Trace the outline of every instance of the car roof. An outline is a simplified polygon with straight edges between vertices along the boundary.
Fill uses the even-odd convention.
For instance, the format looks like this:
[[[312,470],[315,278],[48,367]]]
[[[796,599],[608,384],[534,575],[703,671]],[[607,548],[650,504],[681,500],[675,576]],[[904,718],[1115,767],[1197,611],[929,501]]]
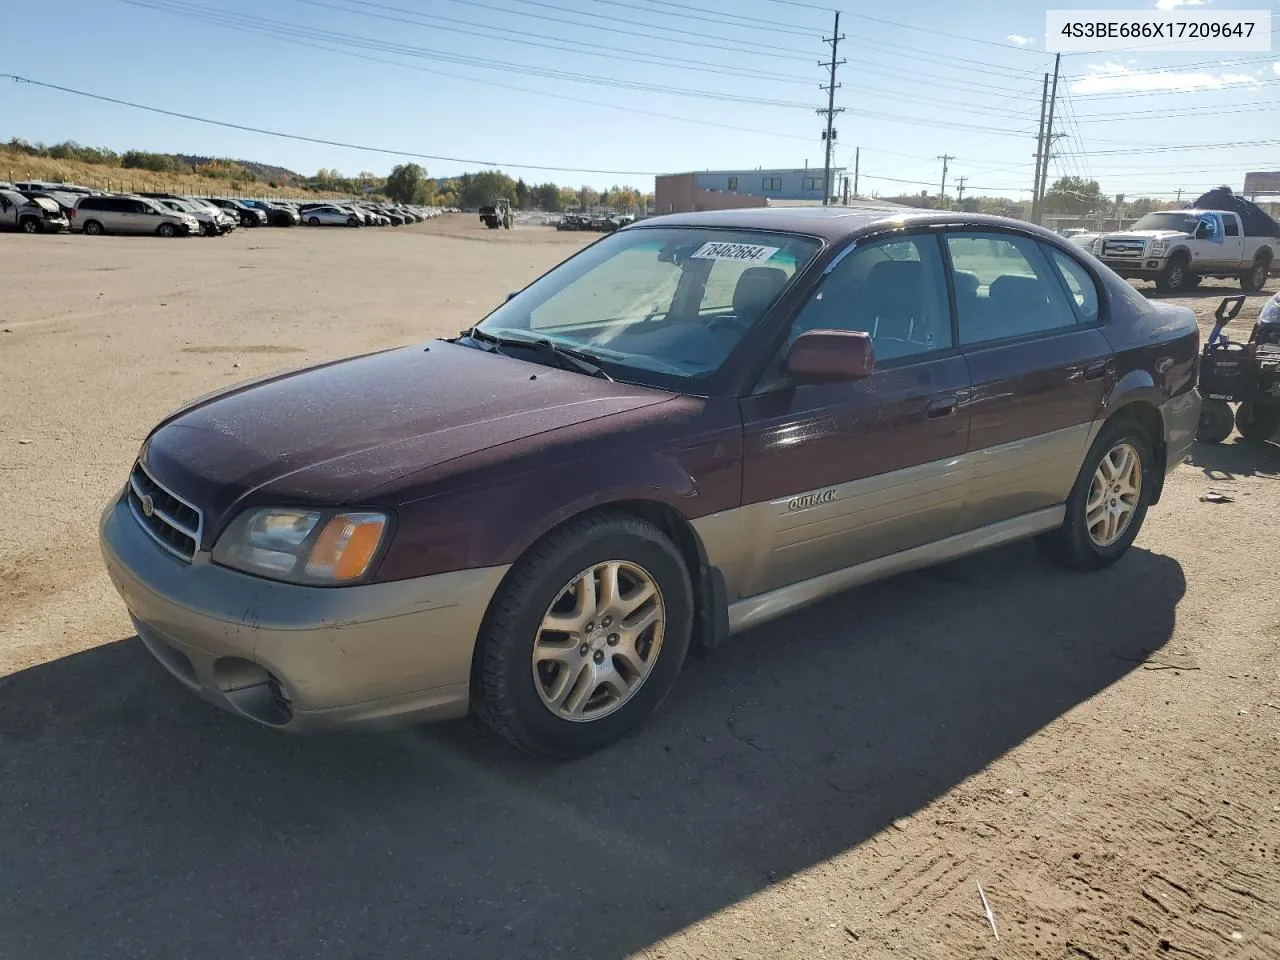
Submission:
[[[889,227],[912,225],[959,225],[979,228],[986,227],[1013,228],[1050,239],[1063,239],[1053,232],[1028,222],[1005,217],[953,211],[941,211],[897,206],[819,207],[789,207],[753,208],[661,215],[631,224],[623,229],[632,230],[659,227],[702,227],[768,230],[818,236],[833,243]]]

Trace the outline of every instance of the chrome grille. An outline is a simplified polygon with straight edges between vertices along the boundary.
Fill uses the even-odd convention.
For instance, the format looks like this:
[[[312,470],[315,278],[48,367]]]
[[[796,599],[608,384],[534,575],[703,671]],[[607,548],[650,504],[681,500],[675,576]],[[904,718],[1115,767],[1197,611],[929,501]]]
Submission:
[[[1145,241],[1139,240],[1134,241],[1114,240],[1105,240],[1101,251],[1104,257],[1142,259],[1145,247]]]
[[[139,461],[135,463],[129,478],[128,502],[133,516],[146,532],[164,549],[179,558],[188,561],[192,559],[199,545],[202,526],[202,516],[200,510],[164,488],[149,474]]]

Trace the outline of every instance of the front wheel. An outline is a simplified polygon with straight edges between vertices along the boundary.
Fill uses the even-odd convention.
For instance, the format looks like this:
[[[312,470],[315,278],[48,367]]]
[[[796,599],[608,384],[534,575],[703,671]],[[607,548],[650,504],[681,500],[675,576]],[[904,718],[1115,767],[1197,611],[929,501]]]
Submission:
[[[1156,280],[1156,286],[1158,291],[1166,293],[1176,293],[1185,289],[1188,281],[1188,274],[1187,261],[1184,255],[1178,254],[1171,258]]]
[[[473,674],[472,701],[477,714],[498,733],[528,753],[559,758],[578,757],[618,740],[641,723],[673,687],[689,647],[693,615],[693,596],[688,569],[677,547],[657,527],[624,513],[605,513],[576,520],[547,537],[513,567],[492,602],[480,635]]]
[[[312,226],[317,226],[321,223],[318,218],[313,216],[308,219],[308,224]]]
[[[1235,416],[1235,427],[1246,441],[1263,442],[1271,439],[1280,429],[1280,407],[1261,407],[1253,403],[1242,403],[1237,409]]]
[[[32,217],[28,217],[21,220],[21,227],[22,231],[28,234],[36,234],[42,232],[40,221]]]
[[[1229,404],[1225,400],[1209,399],[1203,402],[1195,439],[1200,442],[1216,444],[1225,440],[1231,433],[1235,423],[1235,416]]]
[[[1096,570],[1114,563],[1127,551],[1140,530],[1149,502],[1155,467],[1150,441],[1140,425],[1131,420],[1123,419],[1105,425],[1089,452],[1067,501],[1065,520],[1060,528],[1039,538],[1038,542],[1066,567],[1079,570]]]
[[[1254,262],[1251,268],[1240,275],[1239,281],[1241,290],[1247,293],[1255,293],[1261,291],[1264,287],[1268,278],[1270,266],[1270,261],[1264,258],[1260,258]]]
[[[356,217],[350,217],[347,222],[349,227],[360,227],[360,222]]]
[[[172,224],[164,223],[159,226],[157,230],[158,235],[163,238],[171,238],[175,236],[176,230]]]

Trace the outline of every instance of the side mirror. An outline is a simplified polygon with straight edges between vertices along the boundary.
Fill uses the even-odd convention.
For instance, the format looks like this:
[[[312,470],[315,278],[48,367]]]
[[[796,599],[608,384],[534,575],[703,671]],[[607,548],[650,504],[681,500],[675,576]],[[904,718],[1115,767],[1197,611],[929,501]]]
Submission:
[[[804,332],[790,345],[786,360],[786,371],[789,375],[806,380],[839,381],[865,378],[874,372],[874,349],[870,337],[864,332],[821,329]]]

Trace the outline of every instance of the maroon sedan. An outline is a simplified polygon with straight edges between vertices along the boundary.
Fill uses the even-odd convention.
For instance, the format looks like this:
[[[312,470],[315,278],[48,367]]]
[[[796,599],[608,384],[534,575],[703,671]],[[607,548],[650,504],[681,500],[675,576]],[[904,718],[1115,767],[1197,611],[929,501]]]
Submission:
[[[1197,323],[1189,310],[1149,302],[1092,257],[1050,233],[1020,222],[962,213],[834,209],[729,211],[653,218],[601,239],[543,276],[459,337],[379,352],[239,385],[174,412],[147,436],[128,482],[101,519],[105,563],[147,648],[179,682],[222,707],[274,728],[307,730],[478,715],[521,748],[564,757],[604,746],[637,725],[673,687],[688,652],[857,584],[1031,536],[1073,569],[1103,568],[1129,549],[1169,470],[1187,455],[1199,417]]]

